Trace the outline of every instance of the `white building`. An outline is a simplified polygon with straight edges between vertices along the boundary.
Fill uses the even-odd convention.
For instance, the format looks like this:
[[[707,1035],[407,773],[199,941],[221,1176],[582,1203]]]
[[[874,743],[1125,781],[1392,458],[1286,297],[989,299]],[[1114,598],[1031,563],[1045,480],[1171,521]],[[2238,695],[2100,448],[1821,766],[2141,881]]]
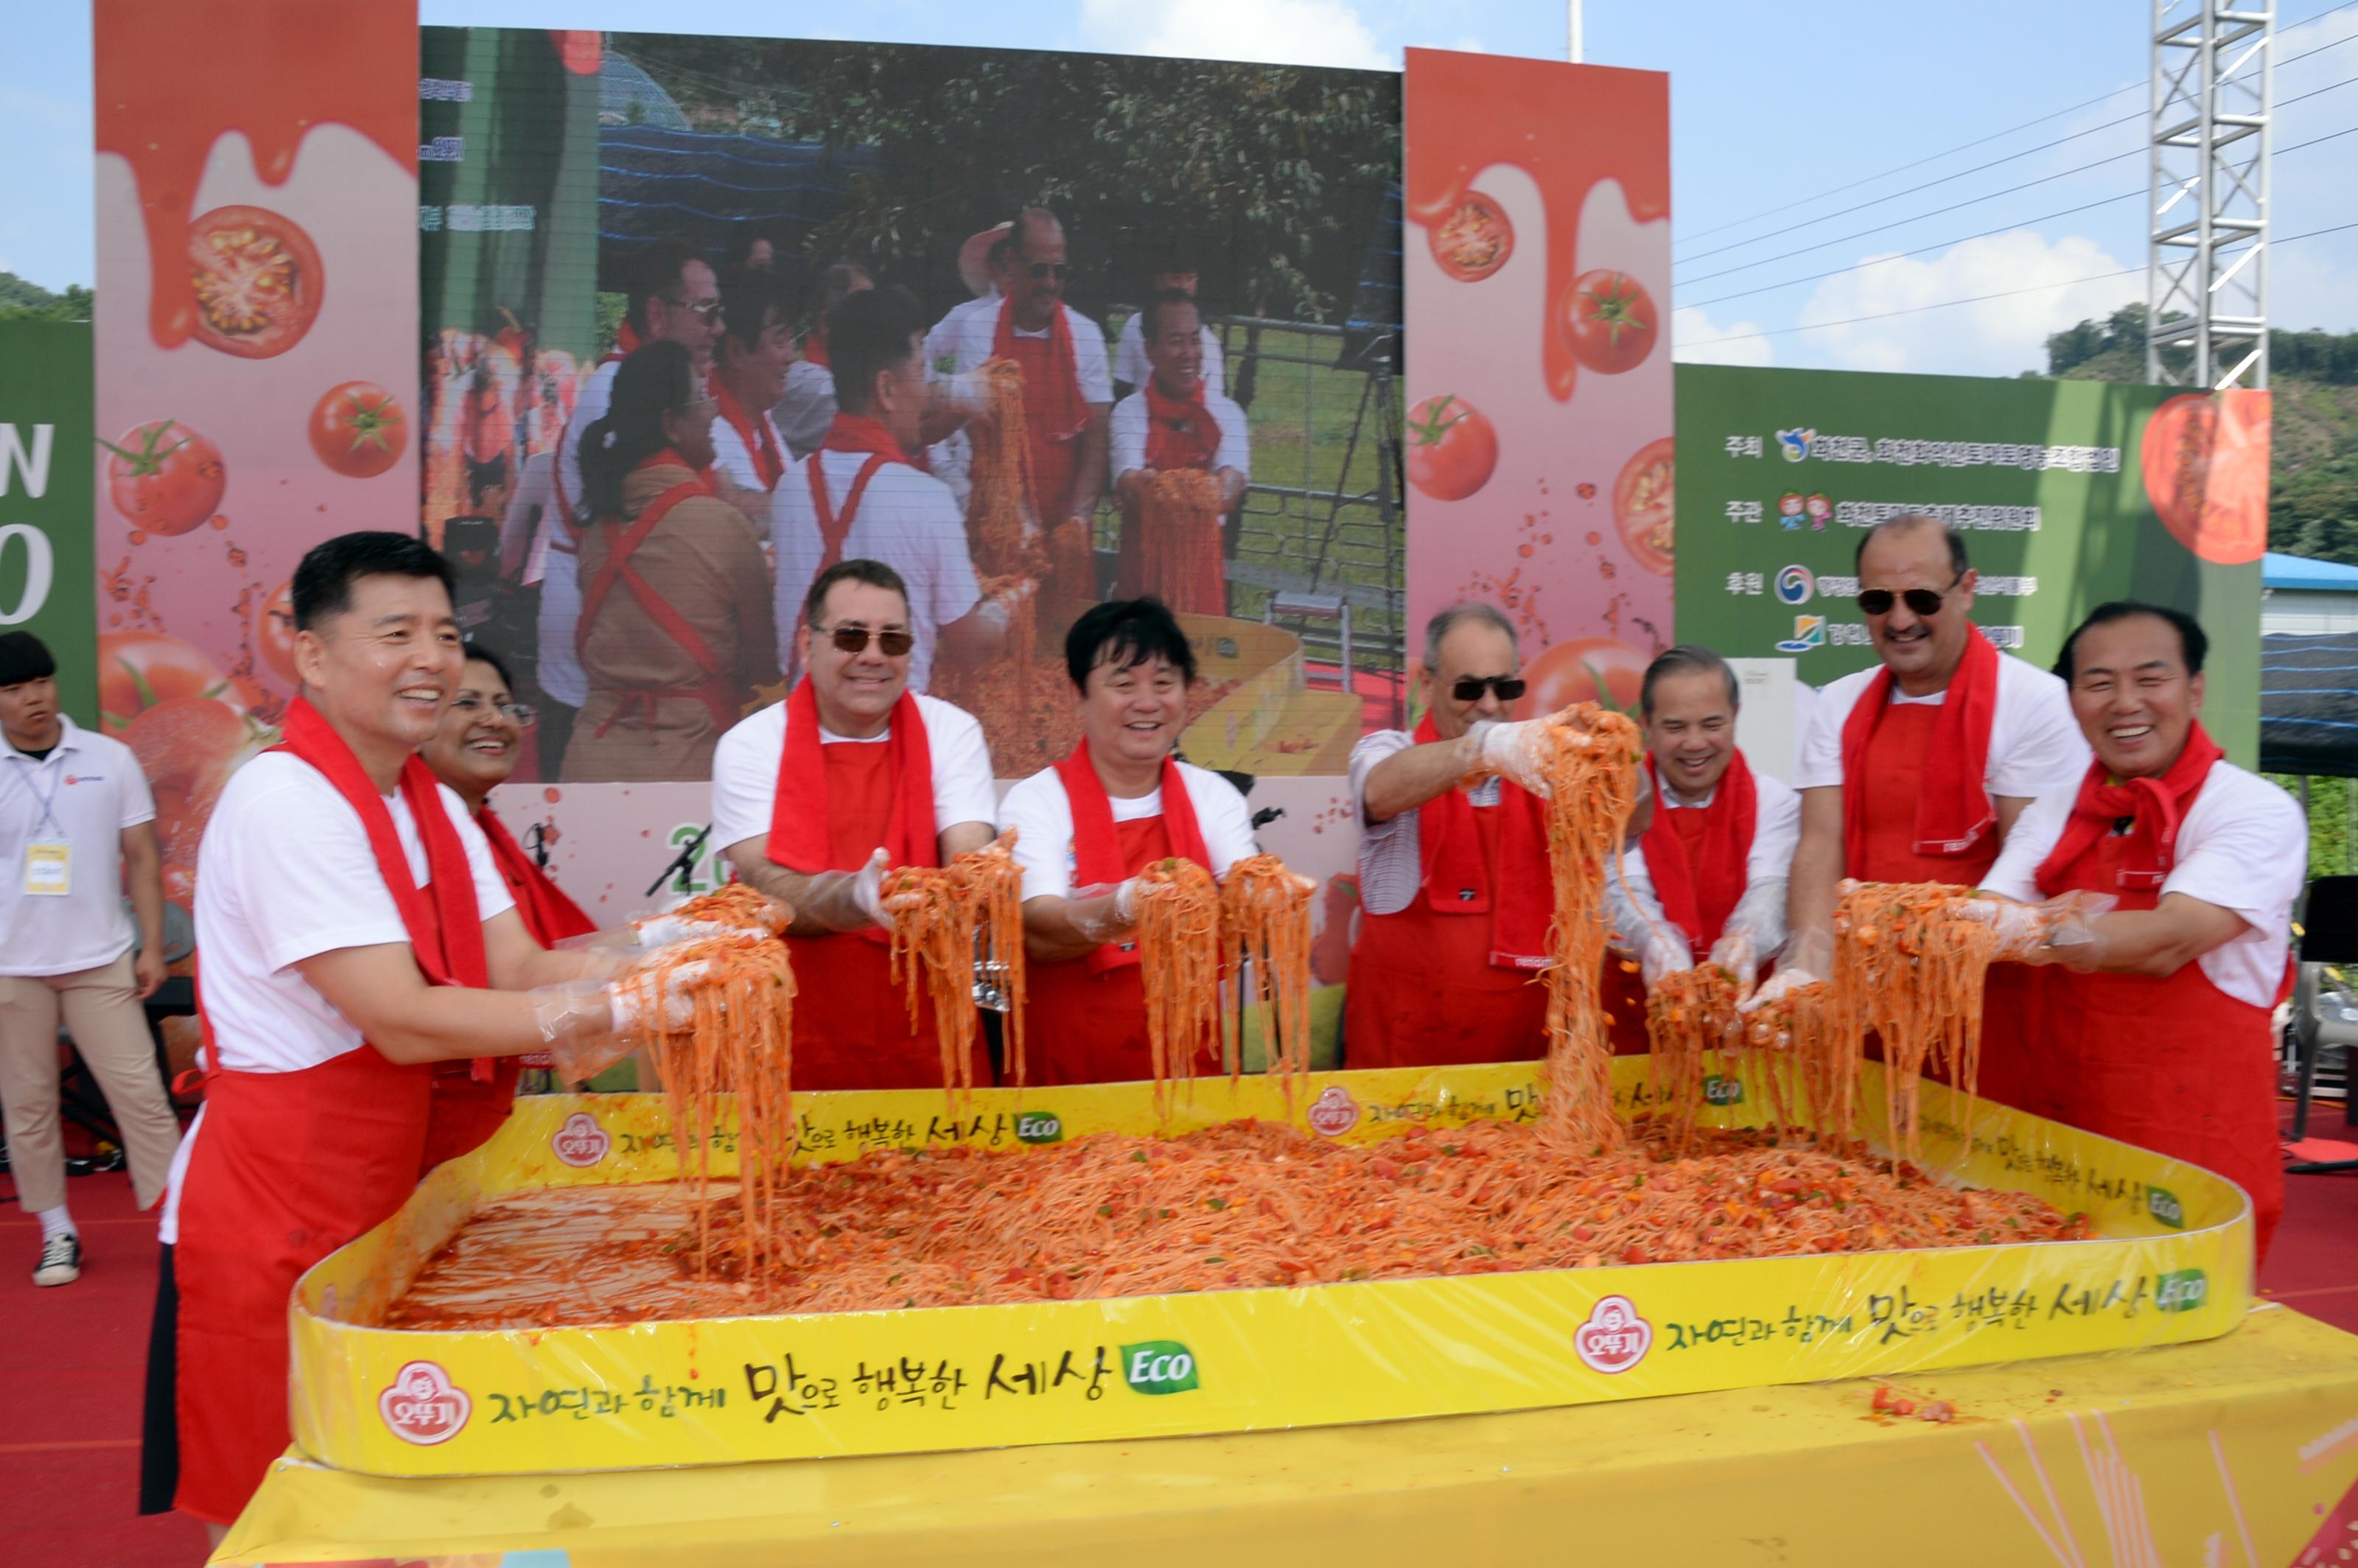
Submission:
[[[2314,635],[2358,632],[2358,568],[2271,552],[2264,556],[2262,634]]]

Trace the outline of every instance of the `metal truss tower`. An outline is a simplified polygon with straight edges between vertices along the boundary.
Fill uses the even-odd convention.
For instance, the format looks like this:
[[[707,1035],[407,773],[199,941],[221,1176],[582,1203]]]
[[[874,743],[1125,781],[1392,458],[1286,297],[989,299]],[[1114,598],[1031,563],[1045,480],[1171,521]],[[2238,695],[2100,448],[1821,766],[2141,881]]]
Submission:
[[[2267,254],[2276,0],[2153,0],[2147,370],[2149,382],[2215,388],[2267,386]]]

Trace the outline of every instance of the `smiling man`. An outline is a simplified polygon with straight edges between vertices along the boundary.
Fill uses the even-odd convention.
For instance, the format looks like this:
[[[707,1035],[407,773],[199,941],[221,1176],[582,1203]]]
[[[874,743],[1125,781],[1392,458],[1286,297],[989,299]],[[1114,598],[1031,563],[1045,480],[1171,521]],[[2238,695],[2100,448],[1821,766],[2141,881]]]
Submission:
[[[1015,784],[1000,806],[999,826],[1016,829],[1015,857],[1022,871],[1028,977],[1027,1050],[1031,1081],[1045,1084],[1132,1081],[1154,1077],[1135,926],[1142,887],[1137,877],[1150,863],[1171,857],[1193,860],[1217,877],[1255,850],[1245,798],[1226,779],[1174,757],[1195,669],[1195,654],[1171,611],[1152,598],[1093,605],[1073,622],[1065,644],[1083,740],[1066,759]],[[1195,1070],[1217,1068],[1207,1056]]]
[[[2002,957],[2063,967],[2040,976],[2032,1108],[2040,1115],[2197,1164],[2241,1184],[2255,1203],[2258,1255],[2264,1258],[2283,1205],[2270,1012],[2286,993],[2290,910],[2304,883],[2309,833],[2299,806],[2280,788],[2227,762],[2200,722],[2207,636],[2193,619],[2174,609],[2116,600],[2095,608],[2066,643],[2057,666],[2094,758],[2081,779],[2043,795],[2026,810],[1981,888],[2011,903],[1966,906],[1998,925]],[[2091,916],[2091,895],[2117,904]]]
[[[1226,561],[1235,549],[1235,524],[1251,470],[1248,421],[1241,407],[1206,385],[1198,308],[1191,296],[1174,290],[1156,296],[1140,314],[1146,321],[1146,353],[1152,371],[1145,385],[1113,407],[1110,438],[1116,497],[1123,516],[1116,590],[1126,597],[1153,593],[1179,611],[1219,615],[1228,612]],[[1156,495],[1156,476],[1185,470],[1211,474],[1218,485],[1218,515],[1210,518],[1190,505],[1174,505]]]

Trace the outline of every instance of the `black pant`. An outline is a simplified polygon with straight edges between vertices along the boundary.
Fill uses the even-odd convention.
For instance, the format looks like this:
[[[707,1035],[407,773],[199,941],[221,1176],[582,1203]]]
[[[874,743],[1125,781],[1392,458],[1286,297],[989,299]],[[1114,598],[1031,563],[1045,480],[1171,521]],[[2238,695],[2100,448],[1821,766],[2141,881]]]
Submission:
[[[178,1299],[172,1245],[161,1246],[157,1291],[149,1342],[144,1410],[138,1511],[142,1516],[172,1512],[179,1465],[177,1418],[177,1330]]]

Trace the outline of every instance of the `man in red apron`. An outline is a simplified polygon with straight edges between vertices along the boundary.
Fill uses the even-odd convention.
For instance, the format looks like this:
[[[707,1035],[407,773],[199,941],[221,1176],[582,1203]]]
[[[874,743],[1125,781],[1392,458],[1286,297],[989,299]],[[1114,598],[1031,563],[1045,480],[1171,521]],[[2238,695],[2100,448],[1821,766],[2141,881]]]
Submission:
[[[1195,676],[1195,654],[1171,611],[1149,598],[1093,605],[1073,622],[1065,646],[1084,740],[1070,756],[1014,785],[1000,808],[999,826],[1016,829],[1015,858],[1022,868],[1028,970],[1027,1076],[1035,1084],[1140,1081],[1153,1076],[1135,925],[1141,889],[1135,879],[1150,863],[1173,857],[1192,860],[1218,878],[1237,860],[1256,853],[1245,797],[1221,775],[1178,761],[1172,753],[1185,721],[1186,692]],[[1196,1071],[1217,1069],[1208,1054]]]
[[[2004,956],[2048,966],[2034,1030],[2036,1080],[2026,1109],[2200,1166],[2240,1184],[2255,1205],[2256,1259],[2264,1259],[2283,1206],[2271,1011],[2286,993],[2291,908],[2304,882],[2309,829],[2299,807],[2282,789],[2227,762],[2200,723],[2207,637],[2193,619],[2174,609],[2116,601],[2096,607],[2067,643],[2057,665],[2094,758],[2082,777],[2040,796],[2021,816],[1982,890],[2019,903],[1969,905],[1998,924]],[[2118,901],[2112,911],[2088,917],[2091,896]]]
[[[157,1330],[177,1343],[177,1420],[148,1441],[178,1444],[176,1507],[218,1528],[231,1523],[288,1439],[287,1298],[301,1271],[389,1217],[411,1193],[432,1138],[434,1064],[514,1055],[604,1036],[644,1013],[644,987],[586,982],[583,957],[543,951],[513,910],[480,830],[414,752],[431,737],[462,670],[447,564],[412,536],[366,532],[332,538],[307,554],[292,579],[297,665],[306,696],[288,713],[283,744],[241,768],[224,790],[202,841],[195,915],[210,1067],[205,1105],[175,1164],[164,1226],[168,1252]]]
[[[1125,596],[1153,593],[1179,611],[1218,615],[1228,613],[1226,560],[1235,546],[1230,529],[1249,479],[1250,453],[1248,423],[1242,408],[1206,384],[1200,314],[1192,297],[1173,291],[1152,299],[1144,309],[1147,356],[1153,372],[1141,388],[1115,406],[1109,421],[1115,493],[1124,516],[1117,590]],[[1195,525],[1197,518],[1163,516],[1151,493],[1153,476],[1181,469],[1213,473],[1219,482],[1219,515],[1200,537],[1171,538],[1171,531]]]
[[[1801,826],[1789,888],[1790,940],[1779,969],[1747,1003],[1752,1007],[1831,972],[1833,920],[1841,880],[1977,885],[2017,818],[2033,797],[2077,779],[2089,758],[2059,678],[2000,650],[1970,620],[1976,581],[1961,536],[1931,515],[1903,514],[1870,528],[1857,548],[1858,604],[1880,663],[1824,687],[1798,752],[1794,782],[1801,795]],[[2000,972],[1986,990],[1978,1093],[2014,1105],[2028,1092],[2026,1045],[2030,989],[2019,973]]]
[[[803,675],[785,701],[758,711],[724,735],[713,761],[713,831],[739,877],[795,910],[787,938],[799,984],[795,1007],[795,1083],[816,1089],[939,1087],[944,1074],[929,1007],[910,1020],[903,987],[892,979],[880,888],[884,871],[897,866],[935,866],[991,840],[995,789],[981,727],[961,708],[908,690],[913,636],[907,589],[897,573],[881,562],[853,557],[819,573],[805,602],[797,641]],[[978,1042],[975,1081],[990,1081]]]
[[[1617,947],[1636,957],[1636,975],[1617,955],[1608,955],[1605,997],[1617,1054],[1646,1051],[1645,993],[1662,975],[1692,968],[1702,953],[1748,989],[1760,963],[1782,945],[1790,867],[1799,831],[1800,804],[1795,791],[1770,776],[1755,773],[1736,742],[1739,687],[1733,668],[1710,648],[1682,644],[1656,656],[1644,674],[1640,701],[1648,748],[1645,768],[1657,797],[1652,819],[1639,844],[1628,848],[1606,889],[1614,909]]]

